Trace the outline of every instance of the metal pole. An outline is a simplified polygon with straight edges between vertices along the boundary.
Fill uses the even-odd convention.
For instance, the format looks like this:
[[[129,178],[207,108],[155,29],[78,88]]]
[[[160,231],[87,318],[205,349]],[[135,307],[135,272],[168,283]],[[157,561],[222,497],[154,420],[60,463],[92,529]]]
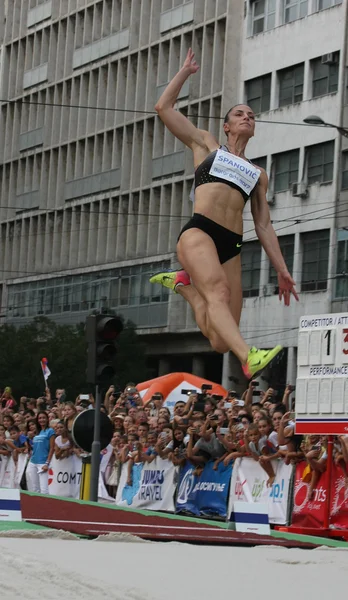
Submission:
[[[100,416],[101,400],[99,387],[97,384],[96,389],[95,403],[94,426],[94,440],[92,444],[91,453],[91,469],[90,492],[90,501],[98,502],[98,483],[99,479],[100,459]]]

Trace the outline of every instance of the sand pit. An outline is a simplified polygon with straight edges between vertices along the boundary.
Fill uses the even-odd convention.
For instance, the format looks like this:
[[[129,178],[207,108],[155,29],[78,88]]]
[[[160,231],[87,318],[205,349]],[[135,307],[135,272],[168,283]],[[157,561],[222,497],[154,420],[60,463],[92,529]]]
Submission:
[[[348,575],[348,549],[329,549],[303,550],[274,547],[236,548],[198,546],[175,543],[147,543],[135,541],[85,541],[81,540],[2,538],[0,542],[1,562],[1,600],[11,600],[17,596],[24,600],[102,600],[217,600],[237,596],[243,600],[266,599],[272,596],[285,600],[316,598],[325,600],[345,593]]]

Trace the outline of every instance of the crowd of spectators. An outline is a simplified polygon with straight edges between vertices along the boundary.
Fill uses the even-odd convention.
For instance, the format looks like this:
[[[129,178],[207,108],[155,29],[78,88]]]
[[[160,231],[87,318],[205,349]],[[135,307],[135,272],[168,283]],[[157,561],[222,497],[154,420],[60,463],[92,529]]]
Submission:
[[[309,500],[312,495],[321,473],[326,470],[327,456],[327,438],[323,436],[300,436],[295,434],[294,414],[289,411],[292,403],[291,398],[294,388],[288,384],[281,398],[275,390],[258,391],[258,382],[252,381],[242,395],[232,390],[224,397],[211,394],[208,386],[199,393],[194,390],[182,390],[182,400],[177,401],[172,414],[164,405],[164,399],[160,391],[144,402],[133,383],[129,383],[123,392],[117,392],[114,386],[110,386],[105,395],[101,410],[107,414],[115,427],[111,443],[113,449],[105,475],[105,482],[110,495],[115,496],[123,464],[127,463],[127,485],[132,485],[132,466],[138,462],[152,462],[158,456],[171,461],[180,467],[190,460],[198,477],[208,461],[213,460],[215,470],[222,461],[225,466],[240,457],[247,457],[258,462],[267,474],[267,485],[272,486],[275,476],[271,459],[277,459],[293,464],[305,460],[307,464],[303,477],[309,484]],[[79,455],[82,451],[73,444],[71,433],[73,421],[80,412],[94,407],[94,399],[92,394],[78,396],[74,402],[67,401],[64,389],[58,389],[53,397],[47,387],[45,395],[37,399],[22,397],[18,403],[12,396],[10,387],[5,389],[0,402],[0,457],[13,455],[15,462],[21,452],[30,455],[26,479],[30,490],[47,493],[47,478],[40,476],[48,470],[53,453],[57,459],[65,458],[74,453]],[[336,436],[334,444],[334,460],[343,472],[348,486],[348,436]]]
[[[307,461],[304,477],[309,484],[309,499],[311,498],[320,474],[326,469],[327,457],[327,438],[323,436],[300,436],[295,434],[295,416],[289,409],[292,404],[291,397],[295,387],[286,385],[283,396],[279,398],[276,390],[270,388],[265,391],[258,391],[258,382],[252,381],[241,396],[231,389],[226,397],[211,395],[207,388],[201,393],[183,389],[183,399],[176,402],[173,413],[163,406],[164,400],[159,391],[144,403],[132,383],[119,395],[111,385],[105,396],[104,406],[114,424],[115,432],[112,440],[113,456],[106,475],[108,484],[112,486],[110,493],[114,494],[119,480],[122,464],[127,463],[127,485],[132,484],[132,467],[135,462],[151,462],[158,456],[172,461],[175,465],[182,466],[188,461],[194,465],[198,477],[208,461],[213,460],[215,470],[222,461],[226,466],[239,457],[249,457],[258,462],[267,474],[267,485],[272,486],[275,476],[271,459],[283,460],[288,464]],[[335,437],[334,460],[342,470],[348,486],[348,436]]]

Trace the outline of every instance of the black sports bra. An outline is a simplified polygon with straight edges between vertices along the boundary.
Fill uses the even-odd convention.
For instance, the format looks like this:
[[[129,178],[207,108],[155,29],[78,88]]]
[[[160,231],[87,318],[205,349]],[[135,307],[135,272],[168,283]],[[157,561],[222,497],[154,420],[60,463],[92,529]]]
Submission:
[[[223,146],[209,154],[199,165],[195,170],[194,185],[195,190],[199,186],[208,183],[223,183],[233,188],[240,192],[243,198],[245,203],[246,203],[252,194],[253,190],[249,193],[238,185],[232,181],[229,181],[223,178],[210,174],[210,171],[214,161],[217,153],[219,149],[225,150],[225,151],[230,153],[232,157],[236,156],[229,152],[228,148],[224,144]],[[248,163],[253,164],[246,159],[241,159]],[[238,159],[241,157],[237,157]]]

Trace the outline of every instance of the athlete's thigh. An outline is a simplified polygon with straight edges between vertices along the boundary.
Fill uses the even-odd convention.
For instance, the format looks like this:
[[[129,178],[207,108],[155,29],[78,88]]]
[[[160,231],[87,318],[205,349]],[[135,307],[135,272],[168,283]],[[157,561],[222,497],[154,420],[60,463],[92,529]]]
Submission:
[[[191,277],[194,286],[204,300],[220,283],[228,286],[228,282],[225,271],[220,263],[214,242],[208,234],[196,228],[192,228],[183,233],[177,245],[177,251],[179,262]]]
[[[241,259],[241,255],[240,254],[225,262],[222,266],[227,278],[231,292],[230,305],[231,312],[234,319],[239,326],[239,324],[241,315],[243,298],[242,293]]]

